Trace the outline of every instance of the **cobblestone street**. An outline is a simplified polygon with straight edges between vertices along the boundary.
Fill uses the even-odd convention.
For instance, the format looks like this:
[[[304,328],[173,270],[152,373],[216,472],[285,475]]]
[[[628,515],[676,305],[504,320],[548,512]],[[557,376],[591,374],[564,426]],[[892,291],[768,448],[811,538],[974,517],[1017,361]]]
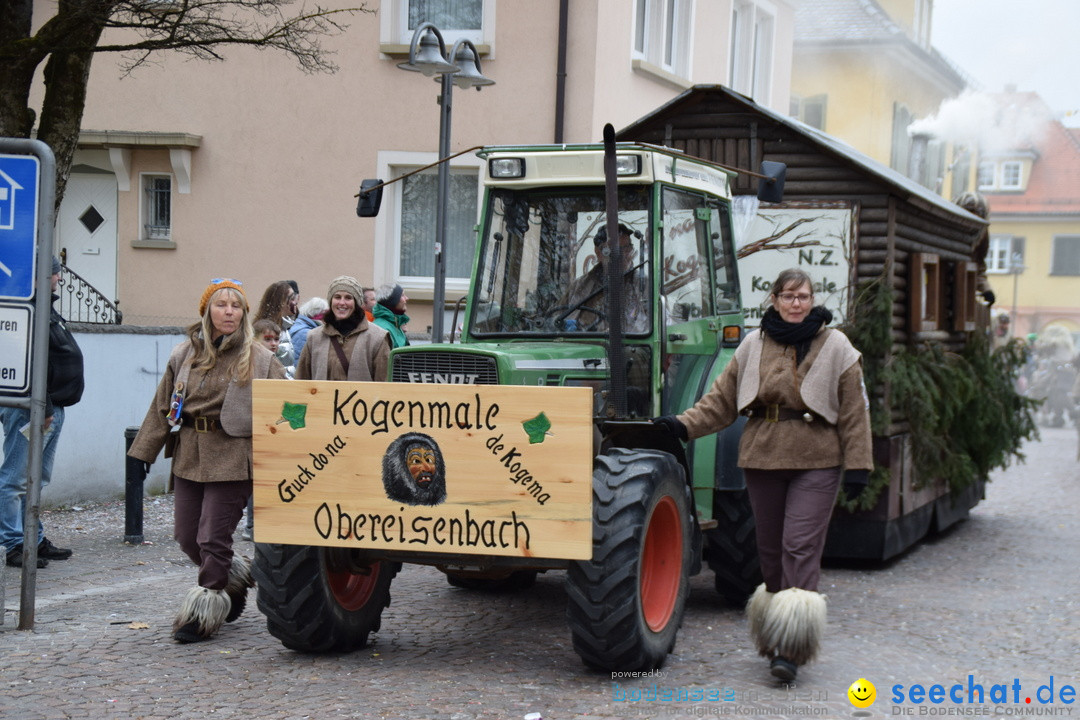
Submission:
[[[587,670],[574,653],[566,623],[563,572],[542,574],[532,590],[499,596],[451,588],[437,570],[407,565],[392,586],[393,601],[369,647],[350,655],[312,656],[291,652],[270,636],[252,598],[244,615],[209,642],[178,646],[170,637],[170,622],[183,592],[194,583],[195,571],[171,539],[171,497],[147,498],[143,546],[124,545],[124,502],[49,511],[44,519],[50,539],[76,555],[38,571],[35,631],[18,631],[20,569],[5,568],[4,624],[0,629],[0,715],[6,720],[70,718],[339,718],[520,719],[537,712],[544,720],[727,715],[853,717],[846,688],[861,677],[877,686],[877,700],[864,714],[872,717],[956,713],[998,715],[1050,714],[1080,716],[1066,689],[1080,685],[1080,579],[1078,575],[1080,480],[1075,429],[1041,429],[1042,441],[1026,446],[1027,462],[995,473],[971,518],[886,564],[826,565],[822,589],[829,597],[829,625],[822,658],[800,671],[797,688],[778,687],[750,646],[743,613],[719,607],[709,571],[697,575],[675,651],[655,678],[619,679]],[[911,686],[962,685],[961,704],[917,702]],[[679,691],[714,690],[720,700],[667,703],[645,700],[654,687]],[[990,702],[994,685],[1009,686],[1006,703]],[[985,689],[984,704],[968,699],[971,684]],[[239,552],[251,556],[252,543],[237,541]],[[1045,687],[1052,683],[1053,703],[1044,704]],[[1014,680],[1022,688],[1013,702]]]

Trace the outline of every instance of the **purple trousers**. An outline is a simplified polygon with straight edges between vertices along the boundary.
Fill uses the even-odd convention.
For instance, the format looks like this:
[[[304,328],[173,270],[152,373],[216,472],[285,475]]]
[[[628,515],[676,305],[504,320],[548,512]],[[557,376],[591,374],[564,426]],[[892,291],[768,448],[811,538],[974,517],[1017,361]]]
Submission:
[[[743,469],[755,521],[757,544],[761,567],[767,591],[774,592],[793,587],[817,592],[822,557],[828,528],[840,484],[841,468],[834,467],[808,470],[761,470]]]
[[[226,586],[233,556],[233,535],[252,492],[252,481],[199,483],[174,476],[174,537],[185,554],[199,566],[198,585],[205,588],[221,591]]]

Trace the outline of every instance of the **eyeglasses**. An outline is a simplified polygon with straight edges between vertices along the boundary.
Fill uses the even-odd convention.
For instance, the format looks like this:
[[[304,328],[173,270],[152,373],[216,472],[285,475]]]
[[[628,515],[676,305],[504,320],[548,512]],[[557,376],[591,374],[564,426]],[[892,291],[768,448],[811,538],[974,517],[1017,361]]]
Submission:
[[[234,284],[238,286],[242,286],[244,284],[240,281],[235,279],[229,278],[214,278],[210,280],[210,284],[216,284],[224,282],[229,282]]]
[[[802,293],[797,294],[795,293],[782,293],[777,296],[782,303],[786,305],[792,305],[796,300],[801,304],[807,304],[812,300],[813,296],[812,294]]]

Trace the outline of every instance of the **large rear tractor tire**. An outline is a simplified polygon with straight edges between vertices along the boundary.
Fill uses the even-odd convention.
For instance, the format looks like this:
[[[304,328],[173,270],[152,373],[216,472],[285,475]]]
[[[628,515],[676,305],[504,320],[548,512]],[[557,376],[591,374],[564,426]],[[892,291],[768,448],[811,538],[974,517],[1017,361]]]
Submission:
[[[674,646],[688,594],[694,522],[690,493],[683,468],[670,454],[658,451],[634,451],[616,448],[595,459],[593,479],[594,520],[592,561],[572,561],[567,572],[568,616],[574,648],[587,666],[607,671],[643,671],[660,667]]]
[[[379,561],[362,567],[349,564],[349,551],[337,548],[271,544],[257,544],[252,571],[257,584],[257,607],[266,616],[268,631],[289,649],[312,653],[353,651],[366,645],[369,633],[379,631],[382,611],[390,604],[390,583],[401,565]]]
[[[743,607],[756,587],[763,582],[756,542],[756,528],[747,490],[716,491],[714,497],[714,517],[718,522],[718,527],[705,531],[708,566],[715,572],[715,589],[727,604],[734,607]]]

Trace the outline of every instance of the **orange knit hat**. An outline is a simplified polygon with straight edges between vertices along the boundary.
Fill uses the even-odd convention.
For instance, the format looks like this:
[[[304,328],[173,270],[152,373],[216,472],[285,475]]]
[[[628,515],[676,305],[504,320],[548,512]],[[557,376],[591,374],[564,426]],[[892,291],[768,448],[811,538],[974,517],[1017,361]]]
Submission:
[[[215,278],[210,281],[210,283],[204,291],[200,299],[199,306],[199,316],[202,317],[205,313],[208,302],[214,293],[220,289],[229,288],[236,290],[243,299],[246,313],[249,309],[246,296],[242,288],[242,282],[238,280],[226,278]]]

